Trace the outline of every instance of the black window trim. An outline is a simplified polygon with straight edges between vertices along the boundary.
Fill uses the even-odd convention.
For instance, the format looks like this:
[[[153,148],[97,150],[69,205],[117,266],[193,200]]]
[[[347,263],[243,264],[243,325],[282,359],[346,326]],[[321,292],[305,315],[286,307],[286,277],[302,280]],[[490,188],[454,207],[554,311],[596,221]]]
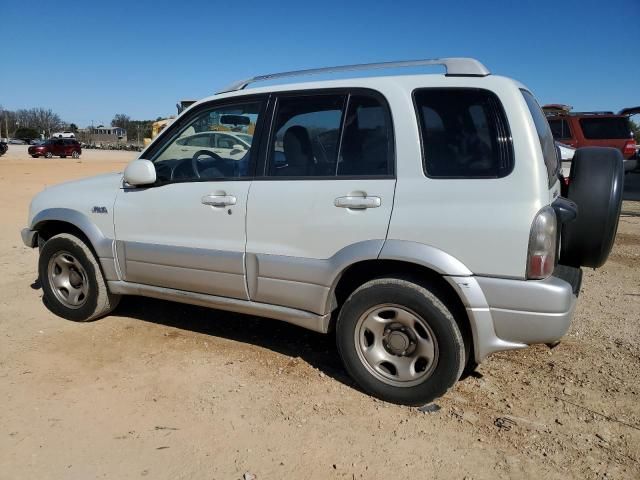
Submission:
[[[414,112],[419,135],[422,165],[422,171],[426,178],[437,180],[445,180],[458,179],[473,180],[502,179],[511,175],[515,167],[515,153],[513,145],[513,139],[507,115],[503,105],[499,97],[494,91],[482,88],[474,87],[420,87],[413,90],[411,95],[414,108]],[[470,90],[480,92],[488,93],[496,100],[496,104],[492,110],[492,118],[499,133],[501,129],[504,135],[499,137],[506,139],[507,157],[510,162],[509,168],[501,175],[447,176],[438,176],[430,175],[427,170],[426,165],[425,145],[423,137],[422,116],[420,109],[417,103],[416,94],[426,90],[444,90],[448,91],[457,90]],[[498,144],[500,149],[501,139],[498,137]]]
[[[387,180],[396,178],[396,168],[397,160],[395,144],[395,131],[390,106],[385,96],[380,92],[374,89],[359,87],[342,87],[340,88],[309,89],[277,91],[271,94],[267,116],[269,118],[268,133],[263,134],[260,149],[260,157],[256,175],[254,180],[259,181],[338,180]],[[392,173],[387,175],[365,175],[301,176],[272,176],[267,174],[270,160],[270,144],[274,134],[276,113],[277,113],[278,99],[287,97],[310,96],[318,95],[345,95],[343,111],[341,116],[339,142],[337,155],[339,155],[344,131],[344,122],[349,106],[349,100],[352,95],[367,96],[377,99],[383,108],[390,127],[390,136],[391,164]]]
[[[247,95],[227,97],[223,99],[213,99],[202,104],[182,115],[160,133],[158,139],[143,152],[139,158],[151,161],[170,143],[176,140],[182,129],[194,119],[205,111],[234,105],[252,103],[261,103],[252,143],[261,146],[261,138],[268,108],[269,94],[251,94]],[[251,181],[256,178],[260,155],[259,148],[251,148],[250,153],[249,175],[241,177],[233,177],[201,179],[192,179],[158,182],[151,185],[135,188],[155,188],[178,183],[224,182],[231,181]]]

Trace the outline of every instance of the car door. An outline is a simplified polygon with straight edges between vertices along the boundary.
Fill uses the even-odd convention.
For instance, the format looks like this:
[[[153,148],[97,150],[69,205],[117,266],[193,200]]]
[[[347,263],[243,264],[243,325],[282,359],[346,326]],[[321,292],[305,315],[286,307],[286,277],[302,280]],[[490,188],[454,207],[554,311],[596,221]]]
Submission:
[[[264,176],[253,182],[248,202],[246,259],[248,289],[252,300],[300,309],[320,314],[328,313],[330,287],[342,268],[359,259],[376,258],[383,246],[390,219],[395,187],[394,144],[390,113],[385,98],[373,91],[330,91],[278,95],[268,117],[273,118],[268,141],[264,141]]]
[[[175,147],[183,137],[216,129],[218,117],[228,111],[246,116],[249,122],[259,130],[264,101],[259,97],[201,106],[175,122],[144,155],[155,164],[157,183],[147,188],[124,187],[117,196],[115,208],[116,254],[123,279],[129,282],[234,298],[247,299],[244,263],[246,232],[245,228],[247,199],[255,163],[255,152],[248,151],[243,160],[224,158],[212,152],[211,147],[201,147],[197,152],[182,152]]]
[[[53,142],[52,149],[52,154],[55,156],[60,156],[65,155],[64,150],[64,144],[62,139],[57,139]]]

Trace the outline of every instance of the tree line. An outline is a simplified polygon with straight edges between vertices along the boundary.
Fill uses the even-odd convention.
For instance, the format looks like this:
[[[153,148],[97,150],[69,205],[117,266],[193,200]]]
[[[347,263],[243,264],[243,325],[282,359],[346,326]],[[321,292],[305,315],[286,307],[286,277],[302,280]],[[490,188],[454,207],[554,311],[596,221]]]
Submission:
[[[29,139],[38,138],[43,134],[48,137],[54,132],[66,126],[61,117],[50,109],[40,108],[20,109],[13,111],[7,110],[0,106],[0,128],[1,136]]]
[[[127,137],[129,141],[133,141],[142,142],[144,138],[151,138],[152,126],[154,121],[163,119],[159,117],[155,120],[132,120],[128,115],[121,113],[115,115],[111,122],[111,126],[123,128],[127,131]]]

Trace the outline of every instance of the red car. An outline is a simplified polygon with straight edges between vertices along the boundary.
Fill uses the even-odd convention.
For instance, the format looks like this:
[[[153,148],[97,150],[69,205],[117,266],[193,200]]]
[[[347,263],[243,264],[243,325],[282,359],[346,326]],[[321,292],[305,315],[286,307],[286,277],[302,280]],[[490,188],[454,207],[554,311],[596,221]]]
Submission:
[[[628,108],[622,110],[616,114],[612,112],[573,112],[568,105],[555,104],[543,106],[555,140],[575,148],[595,146],[612,147],[620,150],[625,161],[625,171],[633,170],[637,165],[636,142],[632,135],[629,120],[629,116],[640,113],[640,107]]]
[[[67,138],[57,139],[50,139],[41,144],[28,147],[28,153],[35,158],[42,156],[49,158],[56,156],[63,158],[70,156],[74,158],[79,158],[82,153],[80,143],[74,139]]]

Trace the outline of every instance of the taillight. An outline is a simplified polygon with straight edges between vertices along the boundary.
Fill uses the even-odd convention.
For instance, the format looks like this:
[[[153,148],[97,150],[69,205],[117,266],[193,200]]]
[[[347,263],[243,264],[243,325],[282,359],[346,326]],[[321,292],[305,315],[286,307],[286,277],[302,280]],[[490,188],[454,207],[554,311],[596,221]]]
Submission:
[[[544,279],[551,275],[555,267],[557,236],[557,221],[555,212],[552,207],[546,206],[537,213],[533,221],[530,233],[527,260],[527,279]]]
[[[623,155],[632,155],[636,153],[636,144],[635,140],[632,139],[627,141],[626,142],[623,149]]]

